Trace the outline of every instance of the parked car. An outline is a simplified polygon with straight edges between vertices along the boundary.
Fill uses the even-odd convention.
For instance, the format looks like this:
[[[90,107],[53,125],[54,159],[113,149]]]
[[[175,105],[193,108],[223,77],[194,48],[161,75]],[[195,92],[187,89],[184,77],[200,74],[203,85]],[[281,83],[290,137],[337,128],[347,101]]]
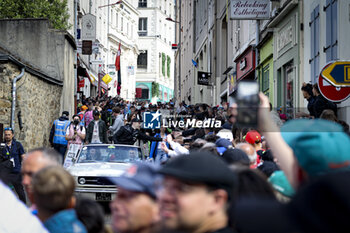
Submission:
[[[84,145],[72,160],[72,165],[67,168],[76,181],[76,194],[79,196],[83,196],[97,201],[104,202],[113,200],[113,199],[118,188],[108,179],[112,177],[117,177],[124,173],[129,168],[133,162],[145,160],[140,148],[136,146],[113,144],[91,144],[89,145]]]

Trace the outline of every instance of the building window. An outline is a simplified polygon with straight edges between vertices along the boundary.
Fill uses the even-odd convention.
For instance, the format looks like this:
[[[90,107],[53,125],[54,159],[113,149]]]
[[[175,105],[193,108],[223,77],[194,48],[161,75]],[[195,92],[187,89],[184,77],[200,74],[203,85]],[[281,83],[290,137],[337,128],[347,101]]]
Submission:
[[[146,8],[147,6],[147,0],[139,0],[138,7],[142,8]]]
[[[121,31],[123,31],[123,17],[121,17]]]
[[[139,18],[139,33],[138,31],[139,36],[147,36],[147,18]]]
[[[319,55],[320,57],[319,48],[319,20],[320,16],[319,11],[319,6],[318,6],[312,11],[311,16],[311,20],[309,24],[311,28],[311,57],[309,61],[309,62],[311,66],[311,79],[312,83],[315,83],[319,74]]]
[[[115,22],[116,27],[118,30],[118,13],[116,13]]]
[[[147,50],[142,52],[138,55],[137,62],[137,68],[147,69]]]
[[[338,59],[337,48],[338,41],[337,30],[337,23],[338,19],[337,4],[337,0],[326,0],[326,7],[325,5],[324,10],[326,13],[326,45],[323,50],[326,54],[326,60],[327,62]]]
[[[269,65],[268,65],[263,68],[262,81],[262,92],[265,94],[267,94],[269,90]]]
[[[136,89],[136,98],[139,99],[149,99],[149,91],[148,87],[142,85],[137,88]]]

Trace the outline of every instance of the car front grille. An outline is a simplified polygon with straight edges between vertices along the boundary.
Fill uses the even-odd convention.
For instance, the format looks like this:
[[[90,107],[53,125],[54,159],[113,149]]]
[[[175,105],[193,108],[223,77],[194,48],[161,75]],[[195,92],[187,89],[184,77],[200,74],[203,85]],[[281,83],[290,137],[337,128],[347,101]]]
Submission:
[[[116,186],[108,179],[111,178],[113,177],[106,178],[108,177],[93,177],[83,176],[79,176],[77,180],[79,185],[83,185],[106,186]],[[81,183],[80,181],[82,178],[85,179],[85,183]]]

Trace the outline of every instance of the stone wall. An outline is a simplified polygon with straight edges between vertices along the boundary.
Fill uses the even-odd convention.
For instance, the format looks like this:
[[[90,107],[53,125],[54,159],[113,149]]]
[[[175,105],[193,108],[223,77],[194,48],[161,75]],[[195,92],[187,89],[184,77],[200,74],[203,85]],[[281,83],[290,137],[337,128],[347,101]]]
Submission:
[[[15,136],[23,145],[26,151],[35,147],[48,146],[49,144],[48,140],[51,127],[54,120],[60,116],[60,99],[62,92],[62,86],[49,83],[27,72],[24,75],[17,83],[17,97],[15,117]],[[16,76],[20,74],[20,69],[15,65],[10,62],[0,64],[0,122],[6,127],[10,125],[11,111],[11,98],[12,81]],[[19,130],[18,115],[19,110],[20,111],[23,124],[23,129]]]
[[[53,29],[51,27],[48,20],[44,19],[0,19],[0,47],[5,48],[8,53],[12,55],[25,64],[56,80],[63,82],[63,91],[61,96],[59,97],[61,102],[60,111],[66,110],[70,112],[71,115],[74,111],[74,59],[75,55],[74,48],[74,39],[72,39],[66,31],[61,31]]]

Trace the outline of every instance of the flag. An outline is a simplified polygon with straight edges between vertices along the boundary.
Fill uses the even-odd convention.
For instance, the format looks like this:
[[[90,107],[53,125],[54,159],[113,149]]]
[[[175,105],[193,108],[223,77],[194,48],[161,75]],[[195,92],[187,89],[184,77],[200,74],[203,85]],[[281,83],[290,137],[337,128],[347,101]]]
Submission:
[[[197,64],[198,66],[197,62],[192,59],[193,66],[194,65],[197,69]]]
[[[120,63],[121,47],[120,49],[121,43],[119,43],[119,46],[117,54],[116,59],[115,65],[117,73],[118,81],[117,94],[120,95],[121,83],[121,76]]]

